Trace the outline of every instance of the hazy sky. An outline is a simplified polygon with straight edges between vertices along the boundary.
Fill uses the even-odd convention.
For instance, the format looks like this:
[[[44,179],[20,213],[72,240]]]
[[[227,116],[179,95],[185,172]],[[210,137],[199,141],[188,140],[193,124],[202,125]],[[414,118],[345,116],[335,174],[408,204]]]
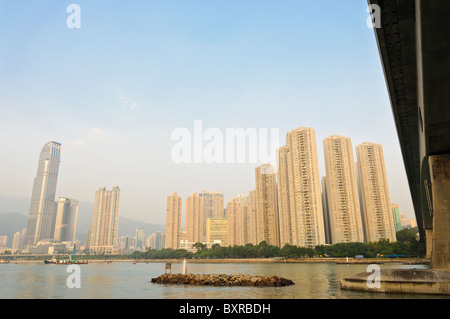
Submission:
[[[367,25],[367,1],[235,0],[82,1],[31,1],[5,0],[0,2],[0,194],[30,197],[41,147],[50,140],[61,142],[62,150],[57,194],[93,203],[95,191],[103,185],[108,189],[117,184],[121,189],[120,215],[152,223],[165,223],[166,196],[176,191],[183,197],[202,190],[221,190],[228,200],[255,187],[254,168],[260,164],[175,164],[170,153],[176,142],[170,138],[175,128],[185,128],[193,132],[194,120],[201,120],[204,128],[216,128],[225,133],[225,128],[278,128],[282,145],[287,131],[302,126],[313,127],[316,131],[321,176],[325,175],[322,140],[334,134],[350,137],[354,146],[366,141],[383,144],[392,202],[400,204],[400,210],[412,219],[413,211],[404,168],[374,33]],[[73,2],[81,7],[81,28],[68,29],[66,8]]]

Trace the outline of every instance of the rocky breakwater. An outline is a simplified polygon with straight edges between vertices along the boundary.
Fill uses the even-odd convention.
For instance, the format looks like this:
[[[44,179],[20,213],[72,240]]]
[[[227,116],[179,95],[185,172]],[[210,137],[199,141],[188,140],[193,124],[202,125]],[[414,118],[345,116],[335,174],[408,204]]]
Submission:
[[[176,274],[166,273],[151,279],[151,283],[164,284],[195,285],[222,286],[246,286],[269,287],[277,287],[294,285],[293,281],[288,279],[276,276],[237,275],[217,274]]]

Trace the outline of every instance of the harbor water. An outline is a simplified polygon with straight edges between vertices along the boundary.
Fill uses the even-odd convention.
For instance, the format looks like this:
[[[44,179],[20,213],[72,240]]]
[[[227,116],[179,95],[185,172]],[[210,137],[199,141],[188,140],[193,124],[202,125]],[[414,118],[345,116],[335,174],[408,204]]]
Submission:
[[[79,287],[69,287],[68,281],[73,272],[68,265],[50,265],[42,263],[12,263],[0,265],[0,299],[39,299],[43,298],[56,299],[279,299],[371,299],[420,298],[424,299],[449,297],[428,295],[394,294],[348,291],[340,289],[340,278],[366,271],[367,265],[359,264],[311,263],[187,263],[187,273],[208,274],[241,274],[271,276],[275,275],[293,280],[296,285],[284,287],[225,287],[174,285],[160,285],[149,281],[165,272],[165,263],[143,262],[114,262],[109,263],[103,262],[93,262],[86,265],[78,265]],[[424,268],[427,266],[415,265],[404,265],[400,264],[380,264],[381,268]],[[173,263],[171,273],[183,273],[183,263]]]

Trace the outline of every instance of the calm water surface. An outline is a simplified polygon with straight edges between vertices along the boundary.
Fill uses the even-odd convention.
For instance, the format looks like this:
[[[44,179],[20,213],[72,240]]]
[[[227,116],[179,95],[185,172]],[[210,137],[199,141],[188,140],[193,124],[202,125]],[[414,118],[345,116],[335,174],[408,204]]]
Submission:
[[[367,265],[346,265],[330,263],[300,263],[272,264],[268,263],[230,264],[188,264],[188,272],[210,274],[215,273],[265,275],[276,275],[293,280],[296,285],[285,287],[221,287],[162,285],[151,283],[151,279],[164,273],[165,263],[150,263],[114,262],[109,264],[105,263],[91,263],[87,265],[80,265],[81,273],[81,288],[68,288],[66,283],[69,273],[66,265],[46,265],[42,263],[13,263],[0,265],[0,299],[42,298],[61,299],[93,299],[97,298],[108,299],[175,299],[187,298],[192,299],[281,299],[285,298],[294,299],[328,299],[409,298],[443,298],[439,296],[387,294],[360,292],[341,290],[339,286],[340,278],[366,271]],[[409,266],[398,264],[381,265],[381,268],[424,268],[424,266]],[[182,263],[172,264],[172,273],[182,273]]]

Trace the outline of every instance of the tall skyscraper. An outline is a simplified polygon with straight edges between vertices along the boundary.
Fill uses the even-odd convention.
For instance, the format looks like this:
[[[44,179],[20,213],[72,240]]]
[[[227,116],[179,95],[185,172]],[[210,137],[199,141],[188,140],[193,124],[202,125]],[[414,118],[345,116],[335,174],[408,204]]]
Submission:
[[[200,207],[201,214],[200,218],[201,226],[200,233],[202,237],[200,241],[206,241],[206,220],[209,218],[225,218],[224,205],[224,194],[219,191],[212,192],[204,190],[197,195],[201,198],[201,209]]]
[[[165,248],[178,249],[180,247],[181,225],[182,198],[175,192],[167,198],[166,223],[166,229]]]
[[[238,231],[240,235],[240,245],[245,245],[250,243],[252,244],[256,244],[256,240],[253,239],[253,235],[255,232],[254,228],[256,224],[254,218],[257,216],[252,213],[250,202],[250,196],[247,194],[238,194],[237,199],[241,206],[238,224],[239,222],[239,227]]]
[[[107,191],[105,187],[99,188],[96,192],[95,197],[93,217],[90,242],[90,250],[99,253],[112,253],[117,245],[118,226],[119,216],[120,190],[118,186],[114,186],[111,191]]]
[[[331,244],[346,242],[364,242],[364,236],[357,187],[354,165],[352,144],[350,138],[334,135],[324,139],[324,150],[326,173],[326,187],[328,202],[328,217],[331,241]]]
[[[25,240],[25,244],[35,244],[44,239],[52,239],[52,223],[54,219],[54,213],[55,197],[60,160],[61,144],[56,142],[51,141],[43,146],[40,153],[37,172],[34,182],[28,219],[26,236]]]
[[[157,231],[148,237],[147,242],[147,247],[158,250],[163,249],[165,246],[165,234],[160,231]]]
[[[243,245],[250,244],[254,244],[254,242],[252,238],[253,228],[254,223],[249,204],[246,204],[241,206],[241,228],[242,226],[241,235],[241,244]]]
[[[198,195],[203,198],[203,205],[204,205],[203,209],[205,216],[205,221],[207,217],[208,218],[224,218],[224,197],[223,193],[219,191],[211,192],[204,190]]]
[[[146,240],[144,230],[136,228],[135,245],[135,249],[137,250],[141,250],[141,251],[145,250],[146,246]]]
[[[278,148],[277,160],[278,168],[277,173],[278,195],[280,227],[280,244],[282,248],[285,244],[296,245],[298,244],[294,210],[291,206],[293,203],[293,199],[291,198],[292,182],[289,147],[286,145]]]
[[[64,197],[60,197],[57,207],[57,210],[55,226],[54,237],[53,238],[55,242],[75,242],[76,228],[77,224],[78,210],[78,206],[79,202],[76,200]]]
[[[382,146],[378,144],[366,142],[356,146],[357,162],[361,203],[363,226],[364,226],[365,238],[367,242],[374,242],[382,239],[386,239],[392,242],[396,241],[396,235],[391,208],[390,197]]]
[[[313,128],[300,127],[287,133],[286,138],[286,146],[280,147],[278,155],[278,188],[280,209],[281,237],[284,244],[286,243],[311,248],[325,243],[325,236],[322,204],[319,172],[317,150],[315,132]]]
[[[243,244],[241,240],[242,232],[243,231],[242,226],[242,207],[241,202],[236,198],[234,198],[228,203],[227,208],[228,230],[228,245],[232,246],[237,245],[241,245]]]
[[[400,231],[402,228],[400,217],[400,213],[399,206],[398,204],[391,204],[391,209],[393,218],[394,226],[396,232]]]
[[[263,164],[255,169],[256,190],[257,210],[257,241],[259,242],[266,241],[267,244],[276,246],[280,246],[279,224],[277,191],[276,172],[274,167],[268,164]]]
[[[213,203],[213,207],[212,218],[225,218],[224,209],[224,195],[223,193],[219,191],[216,191],[212,193]]]
[[[91,232],[92,228],[91,227],[87,227],[86,232],[85,242],[84,247],[84,251],[90,251],[91,237]]]
[[[331,236],[330,223],[328,219],[329,217],[328,203],[327,194],[326,177],[322,177],[322,202],[323,210],[324,222],[325,236],[325,240],[326,244],[331,244]]]
[[[24,233],[25,232],[16,232],[13,236],[12,246],[11,246],[13,254],[14,253],[20,251],[23,249]]]
[[[248,214],[249,218],[248,227],[248,235],[249,243],[255,245],[259,244],[257,236],[257,206],[256,189],[249,191],[249,209]]]
[[[206,223],[202,209],[203,198],[196,193],[191,194],[193,195],[187,197],[186,202],[185,211],[186,209],[185,227],[187,234],[187,238],[188,242],[202,242],[205,235],[204,230],[203,224]]]

